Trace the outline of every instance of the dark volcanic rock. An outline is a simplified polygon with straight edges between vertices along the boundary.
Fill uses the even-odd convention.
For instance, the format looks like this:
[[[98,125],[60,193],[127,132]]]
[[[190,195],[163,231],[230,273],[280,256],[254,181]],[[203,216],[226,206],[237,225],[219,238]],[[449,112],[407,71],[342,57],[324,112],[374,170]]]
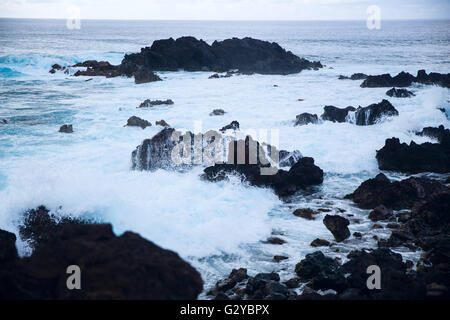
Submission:
[[[278,237],[269,237],[268,239],[267,237],[266,243],[271,244],[278,245],[282,245],[286,243],[286,241]]]
[[[142,128],[143,129],[144,129],[149,126],[151,126],[151,123],[146,120],[140,118],[136,116],[131,116],[127,121],[126,127],[127,126],[137,126]]]
[[[327,228],[332,233],[338,243],[350,237],[350,232],[348,228],[349,222],[349,220],[338,215],[326,215],[323,221],[324,224]]]
[[[408,145],[405,143],[400,143],[399,138],[394,138],[390,139],[387,139],[383,148],[377,151],[376,157],[378,162],[378,165],[381,170],[391,170],[411,173],[428,172],[434,172],[443,173],[450,172],[450,139],[446,139],[441,143],[429,143],[417,144],[413,141]]]
[[[238,130],[239,128],[239,122],[237,121],[232,121],[231,123],[225,126],[220,129],[221,132],[225,132],[227,130]]]
[[[372,104],[368,106],[363,108],[359,107],[356,111],[355,115],[356,125],[372,125],[378,123],[382,119],[386,117],[398,116],[398,112],[392,105],[389,101],[383,99],[380,103]]]
[[[352,74],[350,77],[341,75],[339,77],[340,80],[348,80],[346,79],[353,80],[363,80],[367,78],[368,76],[366,74],[362,73],[354,73],[356,74]]]
[[[438,126],[440,127],[426,127],[421,131],[416,133],[417,135],[422,136],[427,136],[436,139],[439,143],[450,144],[450,129],[445,129],[443,125]]]
[[[392,88],[386,92],[386,95],[391,96],[389,97],[405,98],[411,97],[416,95],[414,93],[406,89],[400,89]]]
[[[143,108],[155,106],[160,105],[173,105],[174,103],[171,99],[163,100],[153,100],[147,99],[141,103],[138,108]]]
[[[78,70],[73,76],[104,76],[108,78],[120,76],[122,75],[121,71],[119,66],[115,66],[106,61],[87,60],[83,62],[73,65],[73,67],[84,67],[88,68],[84,71]]]
[[[354,111],[356,110],[354,107],[350,106],[346,108],[339,108],[332,106],[325,106],[324,108],[324,112],[321,116],[322,119],[325,120],[336,122],[346,122],[346,118],[348,114],[350,111]]]
[[[156,121],[155,124],[156,125],[158,125],[164,127],[170,127],[170,125],[164,120],[158,120],[160,121]]]
[[[317,124],[318,122],[318,116],[315,114],[305,113],[303,113],[296,116],[296,120],[294,125],[297,126],[302,125],[306,125],[310,123]]]
[[[323,67],[319,62],[312,62],[298,57],[290,52],[283,49],[277,44],[250,38],[239,39],[235,38],[215,42],[211,45],[192,37],[182,37],[175,40],[171,38],[163,40],[154,41],[151,47],[142,48],[140,53],[125,55],[121,65],[121,70],[126,74],[132,74],[138,66],[144,66],[154,71],[175,71],[182,69],[189,71],[206,71],[223,72],[237,69],[241,72],[247,73],[252,72],[263,74],[284,74],[297,73],[305,69],[315,69]]]
[[[440,86],[450,88],[450,74],[446,74],[432,73],[428,74],[423,70],[419,70],[416,77],[406,72],[402,72],[392,78],[390,74],[386,74],[375,76],[368,76],[365,81],[361,85],[361,87],[372,87],[370,88],[379,87],[408,87],[414,82],[425,84],[435,84]]]
[[[286,256],[276,255],[273,258],[274,262],[277,262],[278,263],[284,260],[286,260],[290,258]]]
[[[279,166],[282,167],[291,167],[296,163],[297,163],[300,158],[302,158],[302,154],[299,150],[295,150],[291,152],[284,150],[280,150],[279,153]]]
[[[139,66],[135,72],[134,74],[135,82],[136,84],[140,84],[158,81],[162,81],[162,79],[152,71],[152,70],[145,66]]]
[[[118,237],[113,234],[111,225],[101,224],[64,224],[54,230],[45,244],[38,246],[29,258],[17,259],[16,254],[7,253],[7,263],[0,263],[0,278],[2,282],[0,289],[0,299],[140,299],[195,299],[202,290],[203,282],[198,272],[180,258],[176,253],[163,249],[131,232],[126,232]],[[68,290],[66,281],[69,276],[65,270],[71,265],[78,265],[81,271],[81,290]],[[8,236],[8,241],[0,241],[0,252],[4,252],[5,245],[8,253],[11,248],[12,237]],[[6,238],[0,230],[0,238]]]
[[[216,116],[223,115],[226,113],[224,110],[220,109],[215,109],[208,115],[212,116]]]
[[[297,209],[292,213],[296,216],[309,220],[314,220],[314,216],[312,216],[319,213],[309,208],[303,208],[301,209]]]
[[[330,242],[324,239],[317,238],[313,240],[310,245],[313,247],[330,246]]]
[[[353,193],[346,196],[346,198],[351,199],[361,208],[366,209],[371,209],[381,205],[393,209],[398,210],[406,208],[411,208],[415,202],[425,200],[435,192],[442,192],[448,190],[448,187],[435,180],[424,178],[417,178],[413,177],[400,181],[391,182],[384,174],[380,173],[375,178],[364,181]]]
[[[69,124],[65,124],[60,127],[59,132],[64,133],[73,133],[73,126],[71,124],[67,125]]]
[[[383,205],[380,205],[375,208],[369,214],[369,219],[373,221],[385,220],[390,218],[391,216],[392,218],[393,213],[392,209],[387,208]]]

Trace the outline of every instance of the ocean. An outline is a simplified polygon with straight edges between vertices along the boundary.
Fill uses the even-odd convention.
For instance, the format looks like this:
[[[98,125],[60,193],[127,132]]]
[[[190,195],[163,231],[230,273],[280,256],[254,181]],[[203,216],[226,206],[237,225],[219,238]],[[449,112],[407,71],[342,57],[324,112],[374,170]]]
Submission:
[[[415,74],[419,69],[443,73],[450,73],[450,21],[382,21],[381,30],[368,30],[365,21],[309,21],[287,22],[265,21],[107,21],[81,20],[81,29],[68,30],[66,20],[0,19],[0,119],[6,119],[9,124],[0,124],[0,228],[16,232],[24,211],[42,204],[59,216],[69,215],[111,223],[116,234],[131,230],[165,248],[175,251],[201,272],[207,289],[230,272],[232,268],[246,267],[251,275],[261,272],[277,271],[285,278],[291,277],[293,268],[306,254],[316,250],[309,245],[314,238],[333,239],[319,217],[311,222],[294,216],[291,212],[299,208],[341,208],[361,221],[350,225],[351,232],[359,231],[368,234],[364,242],[350,239],[344,244],[323,250],[330,255],[345,259],[345,253],[354,248],[376,246],[370,230],[366,211],[357,208],[342,197],[351,192],[363,181],[379,173],[375,155],[387,138],[397,137],[405,143],[433,141],[429,138],[416,136],[414,132],[428,126],[449,125],[450,90],[446,88],[422,85],[412,86],[416,96],[408,99],[388,98],[385,93],[388,88],[360,88],[361,81],[338,80],[338,75],[397,73],[403,70]],[[239,121],[242,130],[278,130],[280,147],[287,150],[300,150],[303,155],[312,157],[325,173],[324,184],[299,193],[288,201],[281,201],[271,190],[249,186],[234,179],[225,182],[211,183],[200,179],[203,168],[199,167],[187,172],[166,171],[140,172],[131,170],[131,153],[143,140],[156,134],[162,128],[154,125],[145,129],[123,126],[133,114],[153,123],[164,118],[173,128],[203,131],[220,128],[234,120]],[[273,75],[245,75],[209,80],[210,72],[157,72],[164,81],[135,85],[133,79],[94,77],[91,81],[62,73],[50,74],[51,64],[69,65],[89,59],[105,60],[118,65],[126,53],[137,52],[157,39],[192,35],[209,43],[233,37],[251,37],[279,43],[283,48],[309,60],[320,60],[326,67],[285,76]],[[295,115],[305,112],[322,114],[324,105],[365,107],[387,98],[399,112],[399,116],[371,126],[326,122],[319,125],[294,126]],[[174,105],[136,109],[144,99],[173,99]],[[282,246],[263,243],[273,232],[288,242]],[[73,124],[74,134],[60,134],[57,129],[65,123]],[[419,253],[397,249],[408,259],[417,260]],[[28,246],[19,240],[18,245],[22,255],[30,254]],[[219,107],[227,112],[222,116],[212,117],[208,114]],[[274,264],[273,255],[284,255],[290,258]],[[404,178],[401,174],[387,173],[390,178],[396,180]],[[377,231],[378,236],[389,235],[388,231]],[[445,108],[445,114],[436,108]]]

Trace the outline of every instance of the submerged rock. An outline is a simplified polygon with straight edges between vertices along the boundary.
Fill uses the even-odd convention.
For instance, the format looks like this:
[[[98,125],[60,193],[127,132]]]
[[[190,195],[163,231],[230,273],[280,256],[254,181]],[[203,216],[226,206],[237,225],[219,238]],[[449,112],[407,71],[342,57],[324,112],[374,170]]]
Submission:
[[[349,79],[350,80],[363,80],[367,78],[368,76],[366,74],[362,73],[355,73],[350,76],[351,77],[341,75],[339,76],[339,80],[345,80]]]
[[[217,116],[224,115],[226,112],[222,109],[215,109],[208,115],[213,116]]]
[[[356,110],[354,107],[350,106],[346,108],[339,108],[332,106],[325,106],[324,109],[324,113],[320,117],[324,120],[336,122],[346,122],[346,120],[347,116],[350,111],[354,111]]]
[[[159,105],[173,105],[174,103],[171,99],[163,100],[153,100],[147,99],[141,103],[138,108],[144,108],[151,107]]]
[[[378,162],[378,165],[381,170],[391,170],[411,173],[428,172],[432,172],[443,173],[450,172],[450,139],[443,139],[443,143],[429,143],[417,144],[413,141],[409,144],[403,143],[397,138],[386,139],[384,147],[377,151],[376,158]]]
[[[296,209],[293,213],[295,216],[303,218],[307,220],[314,220],[314,215],[318,214],[318,212],[313,210],[309,208],[304,208],[300,209]]]
[[[413,177],[400,181],[391,182],[384,174],[380,173],[375,178],[364,181],[353,193],[346,196],[345,198],[353,200],[360,208],[367,209],[373,209],[380,205],[383,205],[388,208],[396,210],[410,208],[418,201],[425,200],[434,193],[448,190],[448,187],[435,180],[424,178],[419,178]]]
[[[303,113],[296,116],[295,126],[306,125],[310,123],[317,124],[318,122],[318,117],[316,114],[304,113]]]
[[[372,125],[378,123],[382,119],[388,117],[394,116],[398,116],[398,112],[392,105],[389,101],[383,99],[380,103],[372,104],[368,106],[363,108],[359,107],[355,113],[355,120],[357,125]]]
[[[64,133],[73,133],[73,126],[70,124],[65,124],[60,127],[59,132]]]
[[[386,95],[391,96],[389,97],[405,98],[411,97],[416,95],[414,93],[408,90],[404,89],[400,89],[392,88],[386,92]]]
[[[148,121],[140,118],[136,116],[131,116],[127,121],[126,127],[127,126],[137,126],[142,128],[143,129],[144,129],[149,126],[151,126],[151,123]]]
[[[225,126],[220,129],[221,132],[225,132],[227,130],[239,130],[239,122],[237,121],[232,121],[231,123]]]
[[[335,238],[337,242],[341,242],[350,237],[350,232],[348,228],[349,222],[349,220],[338,215],[329,215],[327,214],[323,220],[324,225],[328,228]]]

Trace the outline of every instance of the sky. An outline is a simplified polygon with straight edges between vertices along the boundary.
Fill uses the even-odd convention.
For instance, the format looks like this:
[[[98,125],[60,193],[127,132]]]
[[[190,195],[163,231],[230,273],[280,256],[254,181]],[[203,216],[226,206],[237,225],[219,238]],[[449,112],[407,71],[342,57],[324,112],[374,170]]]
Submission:
[[[450,19],[450,0],[0,0],[0,17],[29,18],[57,18],[64,19],[71,18],[75,15],[79,15],[81,19],[131,19],[154,20],[364,20],[368,17],[367,8],[372,5],[379,6],[382,19]]]

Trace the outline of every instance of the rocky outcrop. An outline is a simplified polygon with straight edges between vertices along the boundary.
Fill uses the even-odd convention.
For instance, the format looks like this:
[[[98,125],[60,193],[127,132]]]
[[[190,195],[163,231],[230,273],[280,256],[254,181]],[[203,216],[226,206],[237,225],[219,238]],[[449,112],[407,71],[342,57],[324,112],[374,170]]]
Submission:
[[[302,158],[302,154],[299,150],[295,150],[291,152],[284,150],[280,150],[279,153],[279,167],[291,167],[296,163],[297,163],[300,158]]]
[[[61,126],[59,130],[60,133],[73,133],[73,126],[70,124],[65,124]]]
[[[300,209],[296,209],[293,213],[295,216],[303,218],[307,220],[315,220],[314,215],[320,213],[309,208],[302,208]]]
[[[225,132],[227,130],[239,130],[239,126],[240,126],[238,121],[235,120],[233,121],[229,124],[225,126],[220,129],[221,132]]]
[[[427,74],[424,70],[419,70],[416,77],[406,72],[402,72],[397,75],[393,77],[389,74],[385,74],[376,76],[368,76],[361,85],[362,88],[368,87],[372,88],[377,87],[407,87],[411,86],[413,82],[424,84],[431,84],[438,85],[444,87],[450,88],[450,74],[446,74],[434,73]]]
[[[171,126],[166,122],[166,121],[162,119],[162,120],[157,121],[156,120],[155,125],[157,125],[168,128],[169,127]]]
[[[368,217],[370,220],[376,222],[374,221],[386,220],[392,217],[393,216],[393,212],[392,209],[387,208],[383,205],[380,205],[376,207],[370,212]]]
[[[450,139],[444,137],[443,141],[440,143],[430,143],[416,144],[413,140],[409,145],[405,143],[400,143],[400,139],[396,138],[387,139],[383,148],[377,151],[376,158],[378,162],[378,165],[381,170],[390,170],[410,173],[429,172],[445,173],[450,171]]]
[[[119,236],[114,235],[110,224],[87,224],[65,223],[60,225],[54,225],[51,231],[43,229],[34,229],[34,237],[38,244],[30,257],[18,258],[13,234],[0,230],[0,279],[2,283],[0,287],[0,299],[31,299],[35,300],[72,299],[92,300],[117,299],[147,299],[151,300],[168,299],[195,299],[202,290],[203,282],[198,272],[175,253],[161,248],[149,241],[132,232],[126,232]],[[66,271],[71,264],[80,267],[81,290],[69,290],[66,284],[69,275]]]
[[[146,108],[161,105],[173,105],[174,103],[171,99],[163,100],[154,100],[146,99],[140,104],[138,108]]]
[[[226,112],[222,109],[215,109],[208,115],[213,116],[217,116],[224,115]]]
[[[400,89],[392,88],[386,92],[386,95],[391,96],[389,97],[405,98],[411,97],[416,95],[413,92],[406,89]]]
[[[428,199],[432,194],[442,192],[448,190],[448,187],[435,180],[424,178],[417,178],[413,177],[400,181],[391,182],[384,174],[380,173],[375,178],[364,181],[353,193],[345,197],[354,201],[358,207],[365,209],[372,209],[381,205],[391,209],[398,210],[412,207],[416,202]]]
[[[349,220],[345,218],[338,215],[329,215],[327,214],[323,220],[324,225],[326,226],[328,230],[332,233],[334,237],[337,242],[341,242],[350,237],[350,232],[348,228],[349,222]]]
[[[148,121],[140,118],[136,116],[131,116],[127,121],[126,127],[127,126],[135,126],[140,127],[143,129],[144,129],[149,126],[151,126],[151,123]]]
[[[304,113],[303,113],[296,116],[296,120],[294,126],[306,125],[310,123],[315,124],[319,123],[318,122],[318,117],[316,114]]]
[[[324,113],[320,117],[324,120],[335,122],[346,122],[346,120],[347,116],[350,111],[354,111],[356,110],[354,107],[350,106],[346,108],[339,108],[332,106],[325,106],[324,109]]]
[[[444,144],[450,145],[450,129],[445,129],[443,125],[438,126],[440,127],[426,127],[421,131],[416,133],[416,135],[423,136],[425,136],[438,140],[439,143]]]
[[[368,76],[366,74],[362,73],[354,73],[356,74],[352,74],[350,77],[342,75],[339,76],[339,80],[365,80]]]
[[[263,74],[286,74],[297,73],[303,70],[322,68],[321,62],[313,62],[300,58],[285,50],[275,43],[248,38],[239,39],[235,38],[217,41],[210,45],[193,37],[182,37],[175,40],[173,38],[154,41],[151,47],[142,48],[140,53],[125,55],[121,65],[122,72],[129,75],[135,72],[138,66],[144,66],[153,71],[175,71],[182,69],[189,71],[202,71],[225,72],[231,70],[238,70],[245,73],[253,72]]]
[[[163,80],[157,75],[149,68],[145,66],[139,66],[134,73],[135,84],[140,84],[152,82],[161,81]]]
[[[356,110],[355,115],[355,123],[358,125],[371,125],[375,124],[379,122],[383,119],[387,117],[398,116],[398,112],[392,105],[389,101],[383,99],[380,103],[372,104],[364,108],[360,107]]]
[[[105,61],[87,60],[88,61],[81,62],[74,65],[71,67],[83,67],[87,69],[83,71],[79,69],[73,76],[104,76],[108,78],[116,77],[123,75],[120,70],[120,66],[111,65],[109,62]]]

